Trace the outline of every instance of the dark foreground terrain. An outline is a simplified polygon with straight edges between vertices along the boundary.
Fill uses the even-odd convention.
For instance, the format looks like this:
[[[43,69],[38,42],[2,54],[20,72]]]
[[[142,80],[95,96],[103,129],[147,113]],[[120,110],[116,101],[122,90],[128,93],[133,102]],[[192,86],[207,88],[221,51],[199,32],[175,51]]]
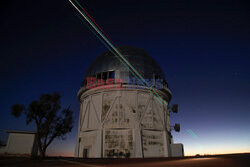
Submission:
[[[0,156],[0,167],[81,167],[94,167],[103,166],[112,167],[119,166],[123,167],[127,166],[134,167],[189,167],[250,167],[250,153],[248,154],[235,154],[203,156],[195,157],[173,158],[143,158],[145,159],[140,158],[126,159],[78,159],[63,157],[51,157],[44,160],[33,160],[29,158],[25,157],[14,157]]]

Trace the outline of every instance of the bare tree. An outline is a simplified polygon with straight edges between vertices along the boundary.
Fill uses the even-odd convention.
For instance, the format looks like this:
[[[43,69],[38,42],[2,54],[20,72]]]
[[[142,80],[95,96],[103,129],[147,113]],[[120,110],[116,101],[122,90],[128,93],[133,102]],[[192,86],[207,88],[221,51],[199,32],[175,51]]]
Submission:
[[[73,126],[73,120],[72,111],[68,108],[60,111],[61,107],[60,102],[61,95],[57,93],[50,94],[42,94],[39,99],[40,100],[35,100],[30,103],[27,108],[23,105],[19,104],[16,104],[11,107],[11,114],[18,118],[23,113],[26,117],[26,123],[28,124],[34,121],[36,126],[36,130],[38,146],[40,153],[43,159],[45,156],[47,147],[50,145],[55,138],[59,138],[63,140],[65,139],[65,135],[72,130]]]

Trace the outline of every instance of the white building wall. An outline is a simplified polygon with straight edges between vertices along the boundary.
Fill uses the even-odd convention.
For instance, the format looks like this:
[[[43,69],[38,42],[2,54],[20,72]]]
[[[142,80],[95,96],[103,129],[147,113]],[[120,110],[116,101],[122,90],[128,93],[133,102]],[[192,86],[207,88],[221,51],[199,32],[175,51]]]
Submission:
[[[34,150],[36,146],[35,143],[35,134],[19,133],[9,133],[8,141],[6,146],[5,149],[4,153],[11,154],[23,154],[32,155],[37,153],[37,150]]]
[[[184,155],[184,153],[183,144],[179,143],[175,144],[171,144],[171,149],[172,157],[183,157]]]
[[[80,99],[81,107],[79,122],[78,135],[75,154],[76,157],[83,157],[84,149],[88,149],[88,157],[92,158],[103,157],[127,157],[125,156],[134,157],[163,157],[169,156],[170,147],[167,130],[170,126],[167,112],[167,104],[163,105],[146,90],[144,89],[105,89],[101,88],[97,89],[88,90],[82,94]],[[157,90],[160,95],[164,96],[164,94]]]

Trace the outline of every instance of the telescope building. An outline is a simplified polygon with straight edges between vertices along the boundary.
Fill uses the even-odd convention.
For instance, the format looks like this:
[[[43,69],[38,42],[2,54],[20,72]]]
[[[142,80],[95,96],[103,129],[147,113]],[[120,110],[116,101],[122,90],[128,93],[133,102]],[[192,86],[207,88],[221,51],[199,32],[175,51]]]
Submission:
[[[158,98],[153,95],[132,73],[120,60],[109,51],[96,58],[87,70],[78,95],[80,106],[78,133],[75,151],[75,157],[92,158],[108,158],[161,157],[184,156],[183,148],[183,144],[174,144],[171,132],[171,128],[169,118],[171,110],[169,104],[172,95],[169,89],[163,72],[157,62],[143,50],[139,48],[126,46],[117,48],[129,62],[162,98],[166,103],[160,102]],[[177,105],[173,105],[172,111],[177,112]],[[176,124],[174,129],[179,131],[179,124]]]

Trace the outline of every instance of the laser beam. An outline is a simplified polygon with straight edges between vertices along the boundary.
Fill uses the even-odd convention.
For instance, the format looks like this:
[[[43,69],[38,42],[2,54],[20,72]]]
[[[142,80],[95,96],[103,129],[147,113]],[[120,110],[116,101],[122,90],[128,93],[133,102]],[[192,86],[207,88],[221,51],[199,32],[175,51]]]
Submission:
[[[83,12],[71,1],[73,0],[69,0],[69,1],[73,6],[94,29],[104,40],[111,48],[111,49],[105,45],[109,50],[111,50],[114,55],[119,58],[119,59],[132,73],[147,89],[157,100],[159,102],[162,104],[164,103],[167,104],[165,100],[161,98],[161,97],[147,82],[140,74],[129,62],[120,52],[114,45],[112,42],[107,39],[108,37],[106,34],[94,20],[80,4],[80,3],[75,0],[79,7],[80,6],[83,11]],[[103,43],[104,43],[102,39],[101,41]],[[131,71],[129,68],[129,67],[132,69]],[[95,33],[94,34],[97,36]],[[100,39],[99,36],[98,38]],[[112,50],[113,48],[113,52]]]

